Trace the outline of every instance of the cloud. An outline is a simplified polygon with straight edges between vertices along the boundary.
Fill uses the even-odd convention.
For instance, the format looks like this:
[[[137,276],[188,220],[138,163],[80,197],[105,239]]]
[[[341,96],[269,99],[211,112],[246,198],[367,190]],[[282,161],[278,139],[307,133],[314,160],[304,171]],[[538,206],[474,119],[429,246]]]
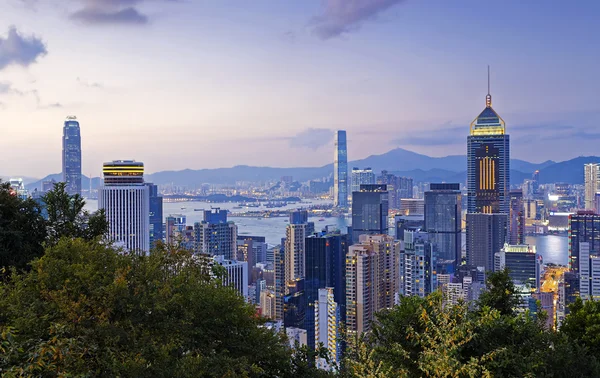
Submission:
[[[333,139],[334,135],[334,131],[330,129],[318,128],[309,128],[291,137],[287,137],[277,138],[279,140],[286,140],[289,142],[289,146],[293,148],[309,148],[315,150],[321,147],[328,145]]]
[[[146,0],[78,0],[83,4],[83,8],[71,14],[70,18],[87,24],[118,24],[141,25],[148,23],[148,16],[139,11],[136,6]],[[165,2],[174,2],[178,0],[154,0]]]
[[[76,78],[78,79],[76,79],[79,84],[85,87],[101,89],[104,88],[104,85],[100,83],[96,82],[90,82],[79,77]]]
[[[8,31],[8,34],[6,38],[0,36],[0,70],[12,64],[19,65],[26,67],[35,62],[38,58],[47,54],[47,50],[45,45],[42,40],[34,36],[26,37],[20,34],[14,26],[11,26]]]
[[[23,96],[25,93],[13,87],[11,83],[9,82],[0,82],[0,95],[5,94],[15,94],[21,96]]]
[[[312,20],[313,32],[320,38],[325,40],[339,36],[357,29],[366,21],[375,18],[377,15],[394,6],[406,0],[324,0],[322,13]]]

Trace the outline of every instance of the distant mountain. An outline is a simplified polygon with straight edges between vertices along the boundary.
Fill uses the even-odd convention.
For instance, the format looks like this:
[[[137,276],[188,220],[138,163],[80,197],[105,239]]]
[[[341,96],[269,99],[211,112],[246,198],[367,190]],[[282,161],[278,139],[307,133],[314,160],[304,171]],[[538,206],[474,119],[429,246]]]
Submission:
[[[540,170],[539,177],[539,183],[550,183],[563,182],[571,184],[584,184],[584,164],[591,163],[600,163],[600,157],[591,156],[589,157],[579,157],[567,161],[556,163]]]

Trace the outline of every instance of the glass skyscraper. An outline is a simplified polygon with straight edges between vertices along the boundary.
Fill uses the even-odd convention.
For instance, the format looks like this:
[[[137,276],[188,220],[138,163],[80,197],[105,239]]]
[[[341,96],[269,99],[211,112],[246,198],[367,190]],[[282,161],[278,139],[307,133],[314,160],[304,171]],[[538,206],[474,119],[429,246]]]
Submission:
[[[360,191],[352,193],[352,243],[359,243],[359,235],[367,234],[372,235],[388,233],[388,226],[387,221],[389,208],[387,186],[384,184],[368,184],[360,186]]]
[[[461,257],[461,199],[460,185],[451,183],[432,183],[430,186],[430,191],[425,192],[424,198],[425,202],[425,214],[424,218],[425,226],[425,230],[429,235],[429,239],[433,245],[438,259],[445,260],[454,260],[456,264],[460,265]]]
[[[63,181],[66,183],[66,192],[71,195],[77,194],[81,194],[81,177],[82,173],[81,158],[81,146],[80,125],[75,116],[68,116],[64,122],[63,133],[62,166]]]
[[[163,221],[163,197],[159,195],[157,185],[150,183],[146,183],[149,189],[149,218],[150,230],[149,228],[150,236],[150,248],[154,247],[156,241],[162,241],[163,237],[162,223]]]
[[[334,206],[342,208],[348,208],[348,171],[347,152],[346,131],[342,130],[338,130],[335,136],[334,174]]]

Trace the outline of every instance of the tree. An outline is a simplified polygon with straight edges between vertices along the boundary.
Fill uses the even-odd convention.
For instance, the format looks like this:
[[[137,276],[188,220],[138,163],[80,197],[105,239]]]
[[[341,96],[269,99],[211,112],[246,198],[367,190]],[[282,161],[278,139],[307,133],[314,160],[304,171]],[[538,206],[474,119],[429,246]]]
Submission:
[[[515,315],[515,309],[520,305],[521,301],[518,295],[517,295],[515,286],[509,274],[508,268],[503,269],[503,270],[495,272],[490,272],[486,280],[486,290],[479,296],[479,307],[482,308],[486,307],[486,306],[499,311],[501,315]]]
[[[33,259],[42,255],[44,250],[42,244],[46,237],[46,232],[44,220],[41,214],[41,206],[31,198],[25,199],[19,197],[11,188],[9,183],[4,183],[0,182],[0,270],[10,267],[14,267],[20,270],[27,268],[27,264]]]
[[[48,217],[47,222],[48,242],[52,245],[57,243],[59,239],[63,237],[72,238],[81,238],[89,240],[106,235],[108,231],[108,225],[103,208],[93,214],[84,209],[85,205],[85,201],[79,194],[69,195],[66,191],[66,183],[60,182],[54,185],[53,189],[47,192],[43,198]]]
[[[594,355],[600,359],[600,301],[590,300],[583,302],[582,298],[577,298],[576,301],[569,306],[569,313],[565,318],[560,329],[561,332],[579,345],[588,349]]]
[[[97,240],[63,239],[47,249],[45,255],[32,263],[33,269],[25,273],[12,272],[11,279],[0,284],[0,330],[11,330],[4,342],[11,351],[22,351],[7,361],[0,359],[2,375],[68,376],[191,377],[262,377],[273,376],[288,377],[299,376],[290,363],[292,355],[285,338],[262,326],[263,321],[234,289],[222,285],[220,280],[211,278],[210,269],[204,259],[199,259],[186,251],[158,247],[148,256],[122,254]]]

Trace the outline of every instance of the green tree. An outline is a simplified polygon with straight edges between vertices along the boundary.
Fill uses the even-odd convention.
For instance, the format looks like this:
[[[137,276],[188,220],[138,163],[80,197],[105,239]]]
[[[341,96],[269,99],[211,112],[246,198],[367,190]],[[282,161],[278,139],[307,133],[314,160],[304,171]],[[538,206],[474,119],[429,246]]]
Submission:
[[[69,195],[66,191],[66,183],[60,182],[54,185],[53,189],[47,192],[43,198],[48,217],[47,224],[48,242],[52,245],[56,243],[61,237],[74,238],[82,238],[88,240],[105,235],[108,231],[108,223],[103,209],[98,210],[97,212],[91,213],[85,209],[85,201],[79,194]]]
[[[31,199],[23,199],[17,196],[11,188],[9,183],[0,182],[0,270],[10,267],[15,267],[20,270],[27,268],[27,264],[36,257],[41,257],[44,251],[42,244],[46,237],[46,232],[44,220],[41,214],[41,208],[38,203]]]
[[[578,344],[588,349],[594,355],[600,359],[600,301],[591,300],[584,302],[581,298],[577,298],[576,301],[569,306],[569,313],[565,318],[560,329],[561,333],[565,335]]]
[[[515,309],[520,305],[521,301],[516,291],[515,285],[510,277],[508,267],[500,271],[488,273],[486,281],[486,290],[479,296],[479,307],[482,308],[486,307],[486,306],[499,311],[501,315],[515,315]]]
[[[49,248],[43,257],[34,261],[29,272],[19,274],[13,269],[11,279],[0,284],[0,330],[8,330],[2,347],[19,353],[6,360],[0,359],[2,375],[64,376],[181,377],[289,377],[302,376],[291,364],[292,354],[285,338],[262,326],[263,321],[235,290],[223,286],[220,280],[211,278],[210,269],[205,260],[181,250],[158,247],[148,256],[122,254],[97,240],[63,239]],[[304,376],[311,376],[311,370],[302,365]]]

